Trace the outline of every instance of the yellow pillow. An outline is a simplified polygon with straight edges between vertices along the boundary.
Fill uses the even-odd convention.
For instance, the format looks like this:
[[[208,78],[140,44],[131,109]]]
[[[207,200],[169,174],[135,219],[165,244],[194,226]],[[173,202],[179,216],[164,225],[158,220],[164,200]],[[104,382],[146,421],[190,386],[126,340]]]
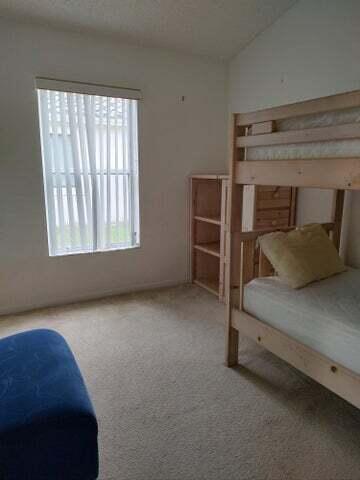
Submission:
[[[323,279],[333,275],[344,271],[345,267],[334,245],[321,225],[317,224],[311,224],[287,233],[281,232],[275,232],[267,234],[259,238],[260,246],[266,256],[282,280],[293,288],[300,288],[314,281]]]

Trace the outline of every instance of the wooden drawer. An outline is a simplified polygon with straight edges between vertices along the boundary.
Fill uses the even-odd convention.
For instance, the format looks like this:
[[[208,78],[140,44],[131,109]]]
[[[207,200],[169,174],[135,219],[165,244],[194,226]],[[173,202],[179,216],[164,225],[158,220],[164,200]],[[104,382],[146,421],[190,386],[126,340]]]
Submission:
[[[260,221],[269,219],[273,220],[274,219],[284,219],[288,220],[290,216],[290,209],[286,208],[284,209],[269,209],[257,210],[256,215],[256,221]]]
[[[256,210],[263,209],[269,209],[290,208],[291,202],[291,187],[262,186],[257,188],[256,193]]]
[[[287,199],[290,203],[291,199],[291,188],[289,187],[277,187],[260,186],[262,187],[257,187],[257,199],[260,200],[266,200]]]
[[[281,218],[279,219],[263,219],[255,222],[255,229],[264,229],[274,227],[287,227],[289,224],[288,218]]]
[[[247,230],[275,229],[285,227],[295,223],[296,192],[296,188],[277,186],[257,186],[252,188],[251,192],[246,197],[244,202],[245,210],[248,208],[249,223],[244,224]]]
[[[256,210],[263,209],[275,209],[286,208],[290,208],[291,203],[291,199],[289,198],[273,198],[275,199],[271,199],[263,200],[257,199],[256,206]]]

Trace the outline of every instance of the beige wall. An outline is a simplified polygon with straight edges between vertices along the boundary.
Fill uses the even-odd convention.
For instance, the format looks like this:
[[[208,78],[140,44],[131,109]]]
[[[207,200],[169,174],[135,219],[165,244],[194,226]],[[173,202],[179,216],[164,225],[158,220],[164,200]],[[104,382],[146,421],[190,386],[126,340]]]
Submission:
[[[186,176],[192,172],[223,172],[225,165],[227,103],[226,80],[227,70],[225,65],[208,61],[198,57],[176,54],[158,50],[135,48],[102,38],[1,22],[0,27],[0,265],[0,313],[65,302],[136,289],[184,282],[187,277],[187,187]],[[113,84],[142,89],[143,95],[140,110],[140,174],[141,248],[135,250],[48,258],[36,97],[34,90],[34,79],[36,75],[106,84]],[[181,95],[185,95],[185,102],[181,102]]]
[[[360,88],[360,63],[357,58],[360,47],[360,2],[353,0],[300,0],[297,4],[239,54],[230,64],[229,99],[227,93],[227,70],[224,64],[211,62],[198,57],[151,49],[136,48],[98,37],[51,30],[0,21],[0,28],[0,112],[0,313],[65,302],[136,289],[184,282],[187,276],[186,176],[190,173],[223,171],[226,165],[227,105],[228,99],[231,111],[247,111],[341,92]],[[144,98],[140,111],[140,156],[141,248],[137,250],[79,255],[57,258],[48,258],[36,100],[33,81],[36,75],[99,83],[117,84],[142,89]],[[329,218],[331,199],[329,192],[300,191],[298,223]],[[351,264],[360,266],[360,193],[352,197],[352,221],[348,236],[348,258]],[[183,94],[186,102],[179,101]]]
[[[229,103],[230,112],[254,110],[333,94],[360,88],[360,64],[358,60],[360,48],[360,3],[356,0],[301,0],[274,24],[259,36],[231,62],[230,71]],[[330,218],[332,192],[301,190],[299,197],[298,219],[300,224]],[[349,263],[360,267],[360,244],[359,240],[360,226],[360,192],[352,195],[353,207],[350,214],[352,218],[348,234],[347,259]]]

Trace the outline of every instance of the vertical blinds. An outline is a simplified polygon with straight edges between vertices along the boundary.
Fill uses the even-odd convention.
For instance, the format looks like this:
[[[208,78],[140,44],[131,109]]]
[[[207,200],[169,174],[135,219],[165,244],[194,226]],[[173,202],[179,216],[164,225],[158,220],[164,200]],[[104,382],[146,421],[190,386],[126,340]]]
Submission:
[[[139,242],[138,160],[138,137],[137,100],[122,98],[38,88],[40,123],[49,246],[50,255],[59,255],[70,253],[96,251],[136,246]]]

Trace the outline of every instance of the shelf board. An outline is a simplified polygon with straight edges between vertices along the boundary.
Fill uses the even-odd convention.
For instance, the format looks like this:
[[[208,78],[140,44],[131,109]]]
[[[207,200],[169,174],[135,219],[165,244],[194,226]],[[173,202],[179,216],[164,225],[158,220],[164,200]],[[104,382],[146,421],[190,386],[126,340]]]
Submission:
[[[197,285],[205,289],[211,293],[217,296],[219,295],[219,284],[217,280],[200,278],[202,279],[194,279],[193,282]]]
[[[194,248],[198,250],[217,257],[220,257],[220,242],[208,242],[210,243],[206,243],[198,244],[194,245]]]
[[[219,217],[208,217],[198,216],[194,216],[194,218],[195,220],[209,223],[219,225],[221,225],[221,221]]]
[[[195,179],[214,180],[229,179],[229,175],[227,174],[194,174],[189,176],[191,177],[189,178]]]

